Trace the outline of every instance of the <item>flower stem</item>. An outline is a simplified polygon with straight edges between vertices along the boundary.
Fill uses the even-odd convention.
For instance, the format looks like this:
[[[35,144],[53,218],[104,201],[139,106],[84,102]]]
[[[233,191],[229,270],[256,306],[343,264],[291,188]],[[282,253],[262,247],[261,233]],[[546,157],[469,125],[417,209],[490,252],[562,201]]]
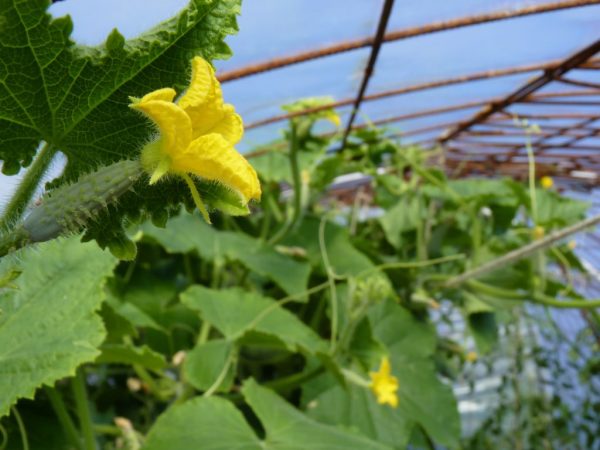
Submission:
[[[97,450],[90,410],[87,395],[85,378],[84,373],[82,368],[78,368],[75,376],[72,381],[72,386],[77,412],[84,441],[84,450]]]
[[[71,417],[68,412],[64,402],[60,395],[54,387],[43,386],[52,407],[67,438],[70,443],[74,448],[81,449],[81,443],[79,435]]]
[[[48,168],[57,150],[51,144],[45,143],[36,156],[33,162],[27,170],[14,194],[9,202],[6,206],[0,219],[0,226],[7,227],[14,224],[21,218],[41,180]]]

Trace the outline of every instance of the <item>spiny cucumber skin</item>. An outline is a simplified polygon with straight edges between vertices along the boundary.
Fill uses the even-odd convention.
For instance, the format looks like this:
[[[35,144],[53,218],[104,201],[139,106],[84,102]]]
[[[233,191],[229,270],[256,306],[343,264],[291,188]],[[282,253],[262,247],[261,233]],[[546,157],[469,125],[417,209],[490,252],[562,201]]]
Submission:
[[[83,176],[75,183],[57,189],[42,199],[42,203],[31,212],[20,227],[28,236],[29,242],[41,242],[49,240],[69,232],[76,232],[82,229],[91,218],[95,217],[98,212],[130,189],[143,172],[140,162],[127,160],[115,163]]]

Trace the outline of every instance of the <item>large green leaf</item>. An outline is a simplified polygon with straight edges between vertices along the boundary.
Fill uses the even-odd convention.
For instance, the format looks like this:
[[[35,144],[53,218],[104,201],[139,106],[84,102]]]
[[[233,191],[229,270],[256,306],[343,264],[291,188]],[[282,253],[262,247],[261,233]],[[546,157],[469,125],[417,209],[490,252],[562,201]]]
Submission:
[[[348,232],[345,228],[327,221],[325,225],[324,237],[325,245],[331,266],[335,273],[339,275],[357,275],[362,272],[373,268],[374,266],[368,257],[362,253],[352,245]],[[323,260],[319,243],[319,228],[320,222],[315,218],[306,218],[297,231],[284,241],[286,245],[301,247],[306,249],[308,257],[314,266],[323,268]]]
[[[375,337],[390,350],[406,356],[407,357],[413,356],[423,358],[431,356],[435,350],[436,342],[435,330],[433,326],[417,320],[412,315],[409,311],[391,301],[386,301],[371,308],[368,315],[372,330]]]
[[[194,0],[176,16],[135,39],[126,41],[115,31],[108,36],[105,44],[98,47],[84,47],[76,45],[69,38],[72,26],[69,16],[53,20],[46,12],[50,0],[3,0],[0,4],[3,28],[0,40],[0,53],[2,81],[0,88],[0,140],[5,144],[0,150],[0,158],[10,165],[30,160],[39,141],[43,140],[60,148],[72,163],[88,167],[134,156],[147,138],[150,126],[144,119],[127,108],[128,96],[140,96],[154,89],[169,86],[183,89],[187,83],[190,57],[199,54],[209,60],[230,56],[230,51],[223,41],[226,35],[237,31],[235,15],[239,10],[239,0]]]
[[[435,336],[433,327],[418,321],[407,310],[388,300],[387,302],[376,306],[369,315],[374,336],[389,350],[393,374],[399,379],[399,411],[406,419],[417,421],[436,442],[451,447],[457,447],[460,435],[460,420],[455,399],[450,386],[444,384],[438,379],[431,356],[435,348]]]
[[[223,257],[239,261],[255,273],[270,278],[289,294],[296,294],[305,290],[310,272],[310,267],[308,263],[294,260],[292,257],[280,254],[272,247],[246,234],[226,231],[220,231],[206,224],[200,217],[187,214],[183,214],[170,221],[165,229],[156,228],[147,223],[143,227],[144,233],[159,241],[169,252],[180,253],[196,250],[201,257],[210,260]]]
[[[298,411],[273,392],[260,386],[253,380],[248,380],[243,386],[242,391],[246,400],[261,421],[266,431],[265,448],[281,450],[295,450],[300,448],[329,450],[338,448],[363,450],[372,449],[385,449],[389,447],[370,440],[362,435],[351,431],[317,422]]]
[[[376,441],[398,449],[404,449],[408,443],[414,425],[413,421],[403,415],[401,411],[386,405],[378,404],[372,392],[367,389],[352,385],[345,389],[340,386],[336,385],[320,395],[313,401],[309,403],[311,407],[308,412],[309,416],[323,423],[334,425],[342,425],[360,430],[365,435]]]
[[[418,198],[409,198],[405,196],[394,206],[388,210],[383,216],[378,219],[381,224],[387,239],[395,248],[400,249],[404,243],[402,234],[407,231],[411,231],[420,226],[421,216],[421,206]]]
[[[264,449],[256,435],[246,422],[242,414],[229,401],[216,397],[203,398],[197,397],[181,405],[175,406],[169,409],[155,422],[148,435],[143,450],[188,450],[192,449],[213,450],[224,450],[228,449],[245,450],[260,450]]]
[[[96,47],[76,46],[70,39],[72,24],[69,17],[54,19],[46,12],[50,0],[1,0],[0,5],[1,31],[0,40],[0,156],[4,173],[16,173],[20,166],[28,166],[42,140],[65,154],[68,160],[65,176],[52,184],[57,186],[99,166],[120,160],[137,158],[141,148],[155,132],[151,122],[128,108],[129,96],[139,97],[158,88],[173,87],[179,92],[185,89],[189,79],[190,63],[193,56],[200,55],[209,61],[230,56],[231,52],[224,42],[226,35],[237,32],[236,14],[240,12],[240,0],[193,0],[177,15],[136,38],[127,41],[114,29],[104,44]],[[101,246],[110,245],[116,249],[125,238],[122,222],[124,217],[137,218],[143,210],[159,221],[176,211],[181,203],[192,206],[189,191],[182,180],[171,179],[150,187],[143,176],[131,191],[121,197],[119,203],[100,213],[96,220],[87,225],[87,238],[95,238]],[[199,189],[209,206],[240,214],[246,209],[222,188],[214,183],[199,183]]]
[[[273,392],[256,384],[253,380],[248,380],[242,390],[246,401],[261,421],[266,433],[265,440],[259,440],[250,426],[246,423],[242,414],[227,400],[215,397],[192,399],[184,404],[171,408],[157,420],[149,433],[144,450],[187,450],[192,449],[215,450],[233,449],[240,450],[295,450],[304,449],[327,450],[335,449],[362,450],[382,450],[391,448],[373,441],[358,433],[320,423],[308,417],[287,403]]]
[[[231,289],[214,290],[201,286],[193,286],[181,295],[182,302],[189,307],[200,311],[202,318],[219,330],[225,337],[232,340],[240,338],[245,332],[254,331],[271,335],[282,341],[291,349],[296,351],[300,348],[309,353],[326,352],[326,344],[315,332],[298,319],[295,315],[278,305],[275,300],[235,288]]]
[[[537,216],[538,224],[547,228],[556,227],[564,227],[577,221],[582,220],[585,216],[586,211],[589,207],[588,203],[564,197],[555,192],[541,189],[536,189],[537,207]]]
[[[222,339],[215,339],[207,342],[196,345],[186,356],[184,366],[184,372],[187,380],[196,388],[200,390],[207,390],[218,379],[233,351],[235,351],[234,344],[230,341]],[[219,390],[228,391],[232,384],[235,373],[231,364],[227,373],[219,387]]]
[[[51,242],[23,252],[18,259],[3,260],[0,269],[2,273],[13,268],[16,263],[25,271],[15,282],[16,289],[5,290],[0,296],[0,307],[4,313],[0,323],[0,416],[6,413],[11,404],[21,397],[31,398],[36,388],[44,384],[51,384],[58,379],[73,374],[76,367],[82,363],[93,360],[100,353],[97,348],[106,336],[101,318],[96,313],[104,297],[103,286],[105,278],[110,275],[116,263],[116,259],[93,244],[79,244],[75,238]]]
[[[141,347],[136,347],[132,345],[124,344],[104,344],[101,348],[101,353],[95,361],[97,363],[105,363],[122,364],[137,365],[154,370],[159,370],[165,368],[167,364],[163,355],[154,351],[145,345]]]

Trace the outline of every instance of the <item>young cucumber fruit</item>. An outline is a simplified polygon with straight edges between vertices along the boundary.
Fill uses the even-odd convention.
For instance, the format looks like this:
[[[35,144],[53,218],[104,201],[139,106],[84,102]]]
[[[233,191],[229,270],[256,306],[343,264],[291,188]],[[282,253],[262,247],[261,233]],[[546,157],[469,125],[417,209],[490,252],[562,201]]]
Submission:
[[[125,160],[103,167],[96,171],[83,176],[75,183],[63,186],[53,191],[42,199],[41,204],[31,211],[17,231],[27,242],[43,242],[70,232],[78,232],[102,209],[106,207],[131,188],[143,172],[139,161],[133,161]]]

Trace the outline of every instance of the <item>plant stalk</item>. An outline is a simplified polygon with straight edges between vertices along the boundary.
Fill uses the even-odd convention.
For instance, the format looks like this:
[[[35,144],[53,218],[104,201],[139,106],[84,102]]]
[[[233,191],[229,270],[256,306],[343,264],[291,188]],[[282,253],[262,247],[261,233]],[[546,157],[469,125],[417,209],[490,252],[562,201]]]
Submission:
[[[443,286],[449,288],[456,287],[470,279],[476,278],[522,259],[538,251],[554,245],[557,241],[597,224],[600,223],[600,213],[570,226],[554,232],[545,237],[506,254],[483,265],[468,271],[447,281]]]
[[[298,160],[298,147],[296,126],[292,121],[290,132],[290,138],[289,161],[292,175],[294,199],[292,217],[288,219],[276,234],[267,242],[271,245],[274,245],[283,239],[297,224],[301,216],[302,202],[302,193],[301,178]]]
[[[81,449],[81,442],[79,434],[61,396],[54,387],[43,386],[52,407],[64,432],[66,437],[72,446],[77,449]]]
[[[40,183],[42,178],[48,169],[51,162],[56,152],[56,148],[46,142],[41,148],[23,177],[17,189],[6,206],[0,219],[0,227],[7,228],[13,226],[22,216],[30,202],[32,197]]]
[[[78,368],[75,376],[72,381],[72,387],[81,430],[83,435],[84,447],[85,450],[97,450],[93,427],[86,389],[86,383],[84,374],[82,368]]]

